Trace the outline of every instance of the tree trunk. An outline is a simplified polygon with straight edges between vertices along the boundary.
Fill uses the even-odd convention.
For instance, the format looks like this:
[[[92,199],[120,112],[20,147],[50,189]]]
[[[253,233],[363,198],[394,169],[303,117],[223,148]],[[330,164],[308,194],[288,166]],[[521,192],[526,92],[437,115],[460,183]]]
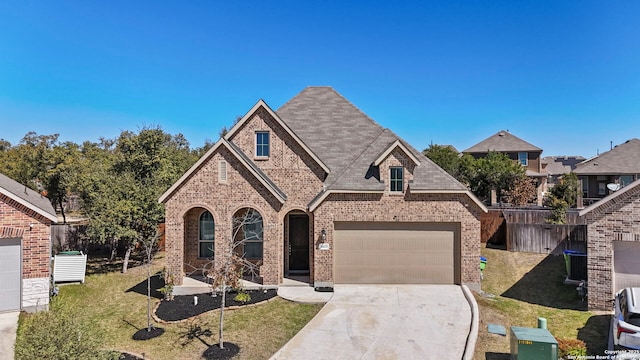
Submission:
[[[148,307],[148,311],[147,316],[148,324],[147,331],[150,332],[152,331],[151,314],[151,286],[150,282],[151,282],[150,278],[151,274],[150,275],[151,261],[151,252],[149,248],[147,248],[147,285]]]
[[[224,312],[226,297],[226,279],[222,279],[222,292],[221,307],[220,311],[219,332],[219,347],[224,350],[223,326],[224,328]]]
[[[117,253],[117,240],[111,240],[111,254],[109,259],[109,263],[113,262],[115,260]]]
[[[123,264],[122,273],[126,273],[128,269],[128,264],[130,255],[133,248],[133,246],[129,246],[126,251],[125,254]]]
[[[61,200],[60,198],[59,203],[61,211],[61,214],[63,218],[63,224],[66,224],[66,216],[64,210],[64,206],[62,198]]]

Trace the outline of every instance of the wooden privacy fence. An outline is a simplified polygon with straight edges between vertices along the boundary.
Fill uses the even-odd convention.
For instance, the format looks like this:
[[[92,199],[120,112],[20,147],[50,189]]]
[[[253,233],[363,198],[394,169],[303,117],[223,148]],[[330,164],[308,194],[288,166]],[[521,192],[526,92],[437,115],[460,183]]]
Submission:
[[[506,230],[506,240],[507,250],[511,251],[520,252],[548,253],[558,255],[568,249],[586,252],[586,225],[570,225],[538,224],[507,223]]]
[[[504,246],[510,251],[561,254],[563,250],[569,249],[586,252],[586,225],[581,224],[582,220],[579,216],[577,211],[571,211],[567,213],[567,224],[563,225],[548,224],[547,220],[551,211],[544,209],[490,209],[489,213],[481,215],[481,242],[495,245]]]
[[[82,251],[85,253],[103,253],[105,245],[93,243],[87,239],[85,224],[53,224],[51,227],[52,249],[52,253],[56,254],[61,251],[70,250],[75,250]],[[159,223],[158,227],[161,237],[158,241],[158,248],[160,251],[164,251],[165,241],[165,223]]]

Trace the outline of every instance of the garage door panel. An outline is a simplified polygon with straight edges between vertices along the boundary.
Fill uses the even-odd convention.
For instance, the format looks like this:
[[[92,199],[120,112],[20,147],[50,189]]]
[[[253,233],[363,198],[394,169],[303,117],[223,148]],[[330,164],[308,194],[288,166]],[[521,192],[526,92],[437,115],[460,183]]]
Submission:
[[[0,239],[0,290],[0,311],[19,310],[21,297],[21,240],[17,238],[15,239]]]
[[[335,223],[334,258],[334,283],[363,283],[452,284],[458,282],[459,262],[454,258],[459,252],[459,224],[405,223]]]
[[[640,260],[640,243],[636,242],[617,241],[613,241],[613,247],[614,255],[613,259],[614,277],[614,291],[628,287],[640,287]]]

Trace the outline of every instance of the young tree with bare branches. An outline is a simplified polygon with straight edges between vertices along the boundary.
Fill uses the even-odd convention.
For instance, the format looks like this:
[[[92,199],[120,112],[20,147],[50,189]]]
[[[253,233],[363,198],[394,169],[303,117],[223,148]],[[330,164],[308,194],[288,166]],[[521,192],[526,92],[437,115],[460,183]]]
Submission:
[[[259,264],[248,259],[246,255],[248,250],[252,252],[257,251],[262,252],[261,244],[259,249],[250,249],[255,243],[251,241],[257,239],[262,239],[263,228],[262,223],[262,217],[259,212],[251,208],[246,208],[239,211],[233,218],[233,226],[232,235],[226,247],[214,253],[215,258],[205,265],[203,271],[204,275],[212,281],[211,285],[214,291],[219,291],[221,294],[221,299],[219,323],[219,345],[220,349],[224,349],[224,336],[223,332],[224,324],[224,311],[226,304],[226,297],[227,289],[232,288],[238,289],[242,287],[242,276],[245,274],[256,275],[259,269]]]

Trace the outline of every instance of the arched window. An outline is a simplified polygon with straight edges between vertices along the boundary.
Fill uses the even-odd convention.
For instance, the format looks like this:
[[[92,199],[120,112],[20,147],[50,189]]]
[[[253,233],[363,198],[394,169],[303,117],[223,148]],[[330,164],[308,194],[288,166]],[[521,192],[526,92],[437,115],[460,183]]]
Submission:
[[[234,228],[237,230],[239,225],[242,231],[236,231],[236,241],[239,245],[237,249],[247,260],[262,260],[263,256],[263,218],[257,210],[250,208],[245,208],[238,212],[234,217]]]
[[[199,224],[199,242],[198,240],[199,248],[199,258],[213,258],[214,254],[214,245],[215,229],[214,220],[212,215],[209,211],[205,211],[200,215]]]

